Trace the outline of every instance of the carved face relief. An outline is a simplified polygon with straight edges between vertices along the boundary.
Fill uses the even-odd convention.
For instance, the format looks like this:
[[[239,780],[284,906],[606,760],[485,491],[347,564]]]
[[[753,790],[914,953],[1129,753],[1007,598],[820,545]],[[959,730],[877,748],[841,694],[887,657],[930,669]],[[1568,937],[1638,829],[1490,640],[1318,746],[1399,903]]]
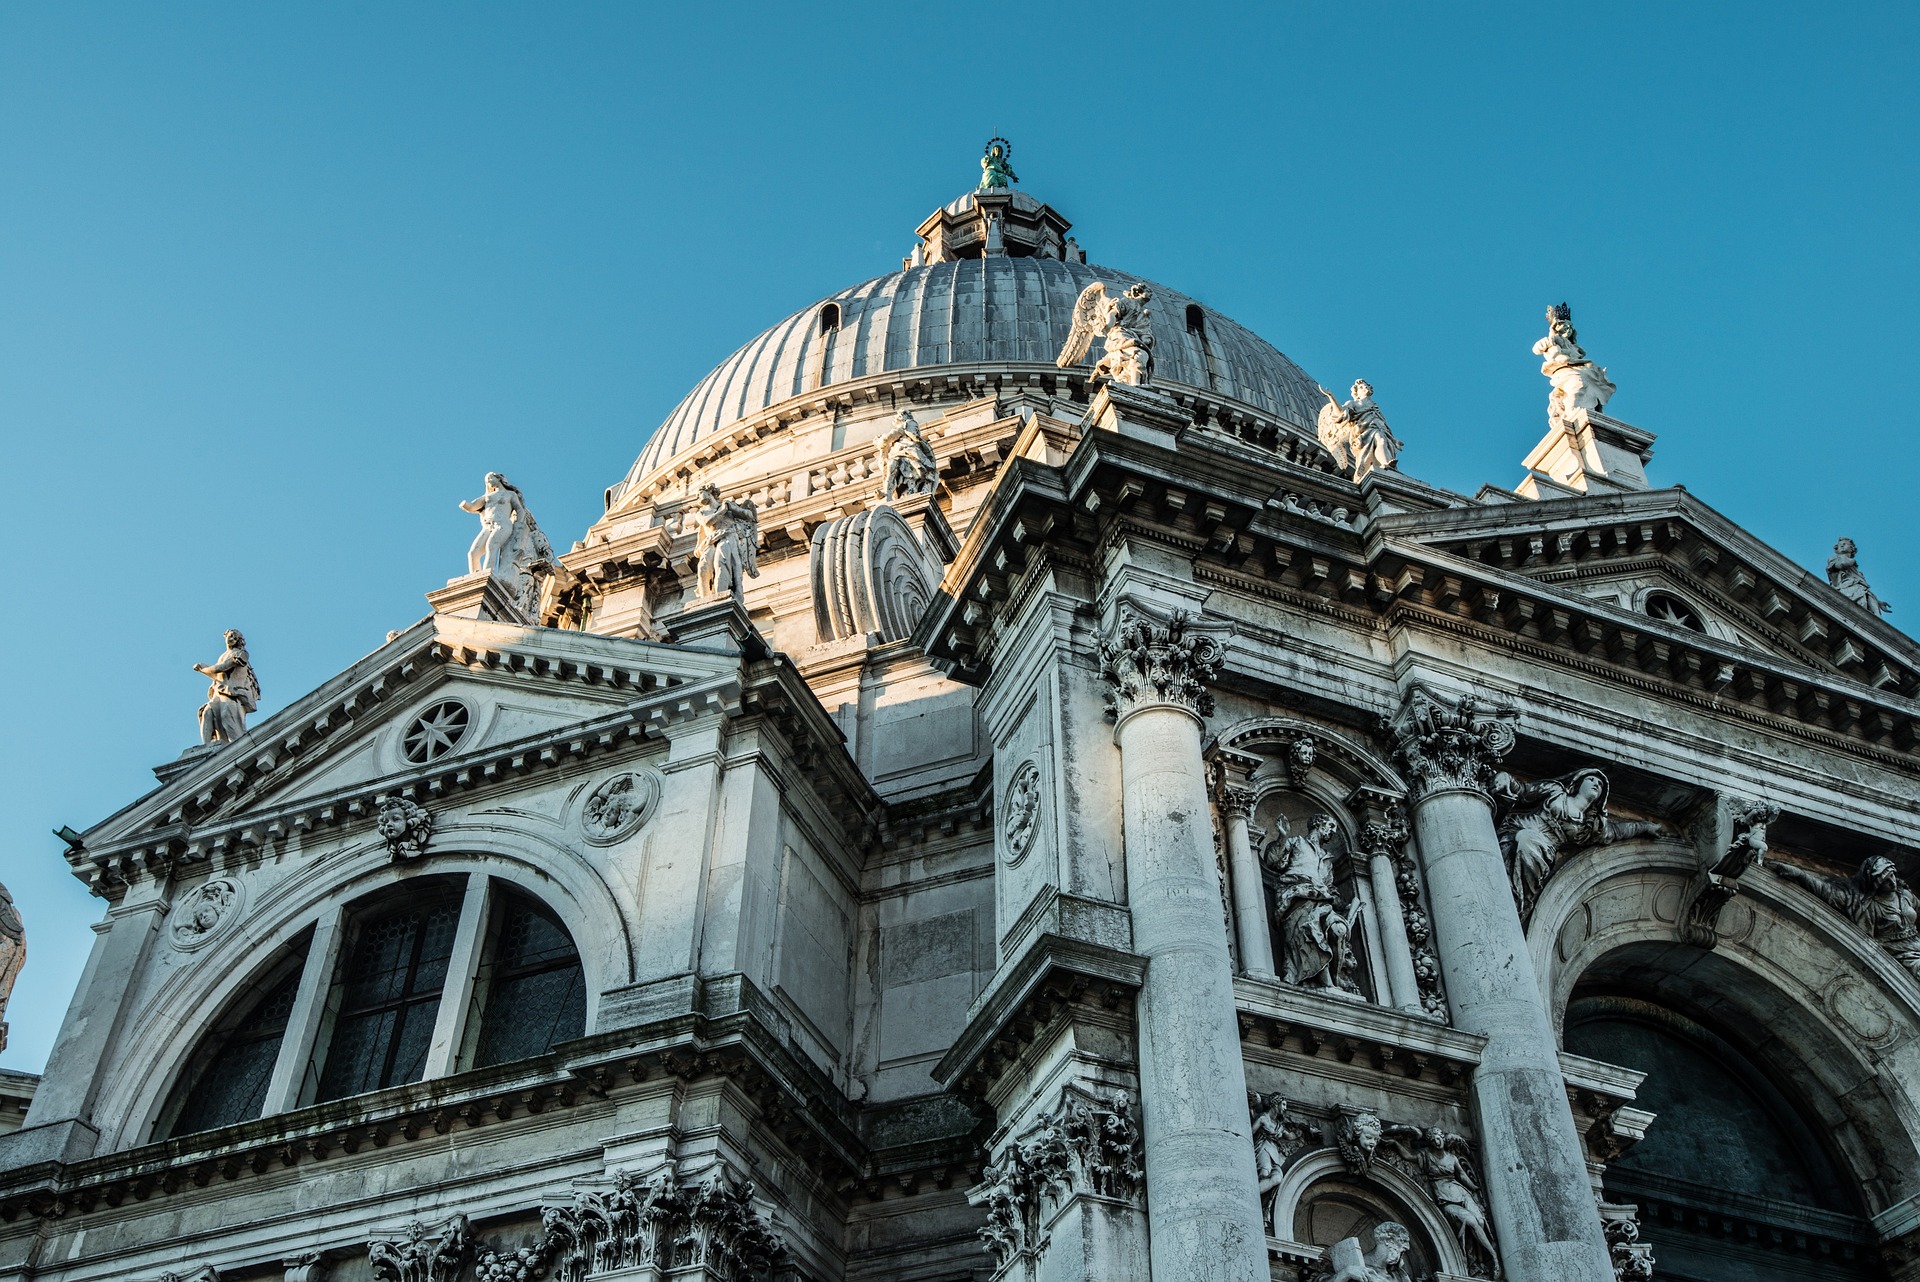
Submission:
[[[174,948],[187,952],[203,945],[220,933],[222,926],[237,918],[237,909],[241,896],[241,887],[237,881],[225,877],[213,879],[189,893],[176,909],[168,932]]]
[[[1041,800],[1039,769],[1035,762],[1030,759],[1017,768],[1009,784],[1003,806],[1002,832],[1008,866],[1018,865],[1032,848],[1038,831]]]
[[[624,839],[645,824],[657,807],[661,792],[660,776],[650,768],[639,771],[621,773],[603,781],[589,795],[581,812],[581,826],[586,839],[596,844],[609,844]]]

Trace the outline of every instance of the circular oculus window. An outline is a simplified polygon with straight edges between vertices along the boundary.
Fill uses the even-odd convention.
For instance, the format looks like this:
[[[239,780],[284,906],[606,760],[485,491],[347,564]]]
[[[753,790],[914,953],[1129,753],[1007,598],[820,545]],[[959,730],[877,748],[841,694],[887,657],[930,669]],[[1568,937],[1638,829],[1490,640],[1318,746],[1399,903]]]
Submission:
[[[432,705],[419,715],[405,731],[402,741],[402,752],[407,761],[416,764],[427,764],[447,756],[462,742],[472,723],[472,712],[462,701],[446,699]]]

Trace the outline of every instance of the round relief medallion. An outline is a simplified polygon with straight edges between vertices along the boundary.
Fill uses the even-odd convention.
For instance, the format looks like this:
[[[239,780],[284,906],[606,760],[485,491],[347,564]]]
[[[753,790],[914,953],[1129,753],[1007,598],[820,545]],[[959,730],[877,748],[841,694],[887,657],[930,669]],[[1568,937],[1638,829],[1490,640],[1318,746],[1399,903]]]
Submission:
[[[657,772],[648,769],[614,775],[597,785],[588,796],[582,811],[581,824],[586,839],[596,844],[608,844],[625,838],[645,824],[657,808],[661,793],[661,779]]]
[[[223,877],[210,880],[187,894],[173,912],[168,932],[175,948],[186,951],[200,947],[222,933],[238,915],[241,892],[240,884],[232,879]]]
[[[1017,768],[1008,786],[1003,806],[1002,837],[1005,845],[1007,862],[1010,866],[1019,864],[1031,850],[1037,836],[1040,818],[1041,796],[1039,769],[1035,762],[1030,759]]]

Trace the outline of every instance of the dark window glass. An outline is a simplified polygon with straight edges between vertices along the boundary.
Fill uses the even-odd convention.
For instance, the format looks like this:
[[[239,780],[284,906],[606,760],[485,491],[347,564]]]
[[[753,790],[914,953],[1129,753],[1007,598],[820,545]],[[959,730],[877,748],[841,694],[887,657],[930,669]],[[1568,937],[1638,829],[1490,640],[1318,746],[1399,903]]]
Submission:
[[[496,904],[491,925],[493,933],[491,959],[486,975],[486,1003],[475,1059],[476,1067],[542,1055],[558,1044],[584,1034],[586,985],[578,952],[564,928],[544,906],[523,895],[505,891]]]
[[[228,1028],[215,1030],[206,1036],[190,1061],[198,1072],[169,1130],[172,1136],[187,1135],[259,1117],[263,1111],[270,1080],[285,1033],[302,972],[298,965],[289,970],[277,967],[262,994],[256,987],[251,1008]]]
[[[324,1101],[418,1080],[422,1077],[456,933],[460,908],[458,896],[438,896],[369,918],[358,929],[341,966],[339,1004],[316,1100]]]

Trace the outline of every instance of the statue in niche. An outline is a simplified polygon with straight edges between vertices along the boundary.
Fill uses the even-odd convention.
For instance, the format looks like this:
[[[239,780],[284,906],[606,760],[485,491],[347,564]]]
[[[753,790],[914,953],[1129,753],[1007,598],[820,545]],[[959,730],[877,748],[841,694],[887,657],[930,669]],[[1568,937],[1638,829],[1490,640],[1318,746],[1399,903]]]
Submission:
[[[1402,443],[1394,437],[1373,397],[1373,387],[1361,378],[1351,385],[1351,399],[1342,406],[1325,387],[1319,389],[1328,402],[1318,411],[1317,438],[1334,458],[1339,468],[1357,482],[1376,469],[1395,470]]]
[[[745,579],[759,576],[757,558],[759,531],[757,508],[750,500],[724,500],[714,483],[706,483],[699,490],[700,506],[693,515],[695,530],[696,600],[704,602],[730,598],[744,605]]]
[[[1004,138],[995,137],[987,143],[980,164],[982,175],[977,190],[984,191],[1006,190],[1019,179],[1010,166],[1011,144]]]
[[[194,671],[211,678],[207,701],[198,712],[202,744],[231,743],[245,735],[245,715],[257,711],[260,689],[246,649],[244,636],[236,629],[224,632],[225,650],[212,664],[193,664]]]
[[[482,496],[459,504],[462,510],[480,515],[481,528],[468,552],[469,573],[489,572],[507,586],[516,605],[530,618],[537,613],[542,579],[556,570],[553,550],[534,520],[521,492],[499,472],[488,472]]]
[[[1273,888],[1274,912],[1279,925],[1282,974],[1285,982],[1337,996],[1359,999],[1363,998],[1353,976],[1355,961],[1350,940],[1360,911],[1357,899],[1341,908],[1333,881],[1333,858],[1325,845],[1338,829],[1333,818],[1321,812],[1308,821],[1306,834],[1285,838],[1276,859],[1269,845],[1268,861],[1274,866]]]
[[[1109,295],[1104,282],[1096,281],[1085,288],[1076,302],[1069,336],[1055,364],[1060,368],[1072,367],[1086,356],[1096,332],[1103,337],[1104,353],[1093,372],[1093,381],[1113,381],[1141,387],[1148,383],[1152,365],[1151,292],[1144,284],[1136,282],[1118,296]]]
[[[1544,780],[1523,787],[1503,772],[1493,782],[1494,793],[1503,803],[1498,835],[1523,923],[1528,919],[1542,887],[1560,861],[1574,851],[1639,837],[1660,835],[1666,830],[1659,824],[1633,821],[1613,822],[1608,815],[1610,785],[1603,771],[1587,766],[1557,780]]]
[[[6,1048],[7,1036],[6,1011],[12,989],[24,965],[26,950],[24,924],[11,895],[4,885],[0,885],[0,1052]]]
[[[936,486],[938,470],[934,452],[912,412],[904,409],[897,414],[894,425],[879,439],[879,451],[884,479],[882,492],[887,499],[895,499],[932,492]]]
[[[1373,1228],[1374,1247],[1364,1252],[1357,1237],[1343,1238],[1327,1249],[1320,1272],[1314,1276],[1314,1282],[1411,1282],[1408,1259],[1412,1252],[1412,1237],[1406,1227],[1394,1221],[1383,1221]]]
[[[1386,1128],[1387,1137],[1400,1148],[1408,1164],[1424,1178],[1434,1199],[1453,1226],[1463,1249],[1479,1274],[1496,1279],[1502,1278],[1498,1253],[1493,1242],[1490,1224],[1468,1156],[1469,1143],[1464,1137],[1436,1127],[1422,1128],[1397,1125]]]
[[[1890,612],[1891,606],[1883,601],[1872,591],[1857,564],[1857,545],[1850,538],[1840,538],[1826,566],[1829,584],[1847,598],[1876,615]]]
[[[1533,346],[1533,352],[1543,358],[1541,372],[1552,384],[1549,400],[1549,418],[1552,425],[1571,431],[1586,426],[1588,413],[1601,411],[1616,389],[1603,368],[1592,362],[1578,343],[1568,304],[1564,302],[1547,309],[1549,333]]]
[[[1802,886],[1844,914],[1919,980],[1920,976],[1920,933],[1916,920],[1920,915],[1920,902],[1886,855],[1868,856],[1851,878],[1832,878],[1777,861],[1768,864],[1778,876]]]

